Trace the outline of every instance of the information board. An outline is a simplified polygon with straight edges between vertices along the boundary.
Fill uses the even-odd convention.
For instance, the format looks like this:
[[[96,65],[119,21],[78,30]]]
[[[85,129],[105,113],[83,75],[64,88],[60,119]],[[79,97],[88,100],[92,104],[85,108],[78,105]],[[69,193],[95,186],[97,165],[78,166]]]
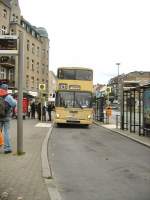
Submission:
[[[144,91],[144,100],[143,98],[144,102],[143,100],[144,110],[144,124],[146,125],[150,125],[150,88],[146,88]]]

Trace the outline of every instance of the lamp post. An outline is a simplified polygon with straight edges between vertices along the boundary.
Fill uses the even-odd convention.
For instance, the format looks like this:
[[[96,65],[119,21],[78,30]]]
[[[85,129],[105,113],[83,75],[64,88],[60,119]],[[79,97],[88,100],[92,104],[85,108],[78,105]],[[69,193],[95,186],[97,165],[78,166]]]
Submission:
[[[116,63],[117,67],[118,65],[118,69],[117,82],[117,88],[116,93],[117,91],[116,97],[117,95],[117,99],[118,101],[119,91],[119,71],[120,63]]]

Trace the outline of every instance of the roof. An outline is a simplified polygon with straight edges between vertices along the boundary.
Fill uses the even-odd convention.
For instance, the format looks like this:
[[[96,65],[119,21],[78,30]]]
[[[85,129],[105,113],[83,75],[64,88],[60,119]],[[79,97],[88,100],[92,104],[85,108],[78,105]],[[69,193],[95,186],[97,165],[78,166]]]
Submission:
[[[36,27],[36,29],[40,35],[40,36],[48,38],[48,34],[45,28],[41,27]]]
[[[11,8],[11,3],[10,5],[11,0],[0,0],[0,2],[1,2],[8,7]]]
[[[57,69],[76,69],[87,70],[91,70],[94,71],[90,68],[82,67],[60,67]]]
[[[45,28],[41,27],[38,27],[34,26],[25,19],[24,19],[23,15],[21,20],[30,27],[37,33],[42,37],[44,37],[48,38],[48,34]]]

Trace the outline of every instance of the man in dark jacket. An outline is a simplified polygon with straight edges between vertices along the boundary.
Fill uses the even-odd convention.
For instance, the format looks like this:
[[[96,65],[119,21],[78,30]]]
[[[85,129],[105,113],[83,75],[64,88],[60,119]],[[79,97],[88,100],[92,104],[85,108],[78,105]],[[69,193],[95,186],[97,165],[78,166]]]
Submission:
[[[5,110],[5,114],[4,116],[0,116],[0,129],[3,130],[4,136],[4,153],[10,153],[12,152],[12,148],[10,140],[9,130],[10,126],[11,112],[13,107],[14,108],[16,105],[16,101],[12,96],[7,93],[8,87],[9,86],[5,84],[1,84],[3,85],[0,85],[0,97],[4,98],[4,101],[6,106]]]
[[[49,102],[48,101],[47,110],[49,118],[48,122],[49,121],[51,121],[51,113],[53,108],[51,103]]]

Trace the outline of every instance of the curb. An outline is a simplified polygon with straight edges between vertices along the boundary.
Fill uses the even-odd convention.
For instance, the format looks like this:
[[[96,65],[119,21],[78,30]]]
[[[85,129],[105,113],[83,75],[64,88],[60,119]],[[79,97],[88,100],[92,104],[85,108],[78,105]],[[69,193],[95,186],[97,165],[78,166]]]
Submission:
[[[143,145],[149,148],[150,148],[150,144],[144,142],[138,139],[123,133],[118,130],[108,128],[94,121],[94,125],[95,124],[104,128],[111,131],[119,134],[130,139]]]
[[[41,156],[42,168],[42,177],[48,179],[52,178],[52,174],[51,169],[49,166],[48,157],[48,151],[47,153],[48,149],[48,144],[49,138],[53,128],[53,124],[52,127],[51,127],[46,135],[42,144]]]
[[[42,176],[44,179],[45,183],[47,187],[49,198],[51,200],[61,200],[61,197],[59,193],[55,182],[52,175],[52,170],[50,164],[49,166],[48,155],[48,145],[49,139],[52,133],[52,128],[53,130],[54,123],[52,123],[52,127],[51,127],[46,135],[42,144],[41,156],[42,168]]]

